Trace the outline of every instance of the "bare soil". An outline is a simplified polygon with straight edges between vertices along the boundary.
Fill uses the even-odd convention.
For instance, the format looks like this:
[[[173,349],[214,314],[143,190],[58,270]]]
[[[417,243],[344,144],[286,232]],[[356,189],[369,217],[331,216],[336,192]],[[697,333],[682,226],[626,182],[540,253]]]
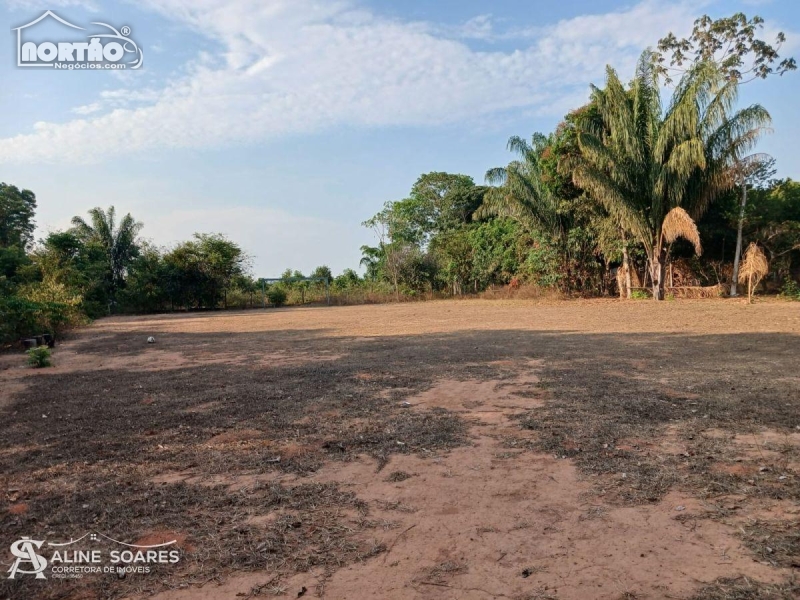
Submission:
[[[54,352],[52,369],[31,370],[17,354],[0,355],[0,563],[11,566],[10,542],[22,538],[69,540],[93,531],[127,543],[156,544],[175,538],[182,561],[120,579],[105,574],[65,580],[0,579],[0,598],[45,599],[155,598],[169,600],[261,597],[599,599],[647,598],[784,599],[800,597],[800,303],[719,300],[526,302],[468,300],[373,306],[305,308],[104,319],[74,334]]]

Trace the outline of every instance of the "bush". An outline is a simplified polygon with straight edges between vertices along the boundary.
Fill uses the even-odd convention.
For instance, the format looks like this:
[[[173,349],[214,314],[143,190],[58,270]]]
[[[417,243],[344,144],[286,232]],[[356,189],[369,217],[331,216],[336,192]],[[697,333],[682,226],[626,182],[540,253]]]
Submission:
[[[631,294],[632,299],[637,300],[641,300],[650,299],[651,295],[647,292],[643,290],[633,290]]]
[[[279,287],[271,287],[267,292],[267,298],[272,305],[276,307],[283,306],[286,302],[287,298],[287,294],[285,290]]]
[[[32,348],[27,351],[28,357],[28,364],[35,368],[41,368],[51,366],[50,358],[51,354],[49,348],[42,346],[36,348]]]
[[[0,343],[14,342],[20,339],[44,333],[56,335],[65,329],[81,322],[81,315],[75,308],[66,304],[57,302],[38,302],[14,296],[0,298]]]
[[[796,300],[800,301],[800,285],[790,277],[787,276],[781,289],[781,296],[792,300]]]

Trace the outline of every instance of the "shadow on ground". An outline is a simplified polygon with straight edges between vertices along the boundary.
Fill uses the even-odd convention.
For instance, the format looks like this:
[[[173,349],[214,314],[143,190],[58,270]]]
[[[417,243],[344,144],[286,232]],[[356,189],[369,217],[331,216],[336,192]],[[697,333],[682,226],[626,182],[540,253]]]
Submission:
[[[113,359],[113,367],[35,377],[3,415],[0,484],[8,493],[0,527],[4,541],[56,532],[64,539],[96,530],[131,542],[154,532],[191,531],[180,581],[184,584],[218,578],[230,570],[263,569],[293,572],[320,566],[330,571],[386,550],[370,541],[369,507],[333,484],[303,483],[303,476],[330,462],[368,453],[383,467],[396,452],[431,456],[471,442],[467,422],[446,410],[404,406],[404,400],[434,385],[439,379],[502,380],[517,376],[535,360],[545,407],[518,413],[519,428],[537,435],[505,440],[510,445],[573,459],[585,475],[595,478],[611,503],[644,503],[658,501],[675,485],[707,499],[724,493],[800,501],[796,446],[777,447],[779,466],[760,472],[718,469],[736,460],[733,436],[765,428],[787,439],[800,425],[800,383],[797,336],[774,333],[725,335],[593,334],[566,332],[486,331],[440,335],[359,338],[331,337],[321,330],[259,333],[162,335],[156,346],[143,346],[140,333],[115,334],[77,342],[77,352]],[[54,598],[80,592],[93,597],[112,597],[176,586],[174,569],[155,570],[157,577],[109,587],[96,580],[72,580],[45,587],[32,579],[0,582],[0,597]],[[273,511],[282,513],[265,531],[248,520]],[[214,477],[254,477],[242,488],[216,484]],[[658,444],[661,439],[679,440],[681,452],[665,452]],[[278,473],[298,476],[292,485],[269,479]],[[797,560],[797,545],[786,545],[787,565]],[[149,367],[133,359],[149,352],[157,359]],[[206,478],[192,482],[174,475],[190,471]],[[344,516],[359,524],[344,526]]]

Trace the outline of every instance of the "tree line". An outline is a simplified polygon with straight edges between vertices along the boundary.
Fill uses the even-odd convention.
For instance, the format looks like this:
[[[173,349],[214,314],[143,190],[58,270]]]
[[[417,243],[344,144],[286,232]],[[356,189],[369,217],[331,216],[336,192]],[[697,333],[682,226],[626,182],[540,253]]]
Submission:
[[[681,40],[670,33],[642,55],[631,78],[626,81],[609,65],[603,86],[592,86],[589,102],[566,115],[553,132],[509,139],[508,148],[514,158],[505,166],[488,169],[482,186],[466,175],[436,172],[420,175],[405,199],[387,203],[363,225],[375,232],[376,245],[362,246],[361,275],[351,268],[335,277],[325,265],[314,270],[306,282],[302,273],[287,268],[279,282],[268,285],[252,276],[249,257],[238,244],[220,234],[199,233],[171,248],[159,248],[140,239],[142,224],[129,214],[119,217],[113,207],[91,209],[87,218],[75,217],[69,229],[51,233],[34,244],[35,194],[31,191],[0,183],[0,341],[6,342],[112,313],[254,307],[320,299],[329,289],[341,300],[364,302],[434,295],[475,294],[493,286],[535,286],[569,295],[667,298],[683,290],[708,287],[736,296],[743,245],[755,243],[769,263],[765,285],[800,299],[800,182],[775,178],[775,159],[754,151],[771,124],[769,112],[759,104],[737,108],[740,86],[796,69],[793,58],[780,60],[781,33],[772,45],[757,37],[763,21],[740,14],[724,19],[699,18],[690,37]]]
[[[800,191],[795,181],[775,179],[775,159],[754,150],[772,123],[768,111],[760,104],[736,108],[741,85],[796,70],[794,59],[780,59],[778,51],[785,38],[779,33],[774,46],[757,37],[764,21],[739,14],[723,19],[698,18],[690,38],[678,39],[671,33],[660,40],[656,50],[645,50],[628,82],[609,65],[603,87],[592,86],[589,103],[567,114],[552,133],[510,138],[508,148],[516,157],[505,166],[487,170],[485,187],[462,175],[431,173],[419,177],[407,199],[388,203],[364,225],[375,230],[378,244],[361,248],[368,276],[390,283],[397,297],[426,290],[460,294],[482,290],[491,285],[527,283],[561,290],[564,294],[646,296],[659,300],[707,286],[736,296],[743,242],[756,242],[770,260],[769,285],[795,291],[800,261]]]

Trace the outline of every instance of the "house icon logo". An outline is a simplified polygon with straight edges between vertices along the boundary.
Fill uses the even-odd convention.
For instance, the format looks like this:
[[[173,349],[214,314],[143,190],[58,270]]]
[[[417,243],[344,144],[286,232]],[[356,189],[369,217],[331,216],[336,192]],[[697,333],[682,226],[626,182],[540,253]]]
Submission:
[[[80,69],[106,70],[111,69],[140,69],[143,61],[143,51],[131,37],[131,28],[127,26],[116,28],[106,23],[96,22],[90,24],[104,28],[99,33],[88,33],[87,28],[73,24],[60,17],[52,11],[48,10],[31,22],[12,29],[16,34],[17,50],[17,67],[26,68],[47,68],[71,70]],[[32,38],[37,26],[47,20],[55,22],[63,32],[63,38],[36,42]]]

